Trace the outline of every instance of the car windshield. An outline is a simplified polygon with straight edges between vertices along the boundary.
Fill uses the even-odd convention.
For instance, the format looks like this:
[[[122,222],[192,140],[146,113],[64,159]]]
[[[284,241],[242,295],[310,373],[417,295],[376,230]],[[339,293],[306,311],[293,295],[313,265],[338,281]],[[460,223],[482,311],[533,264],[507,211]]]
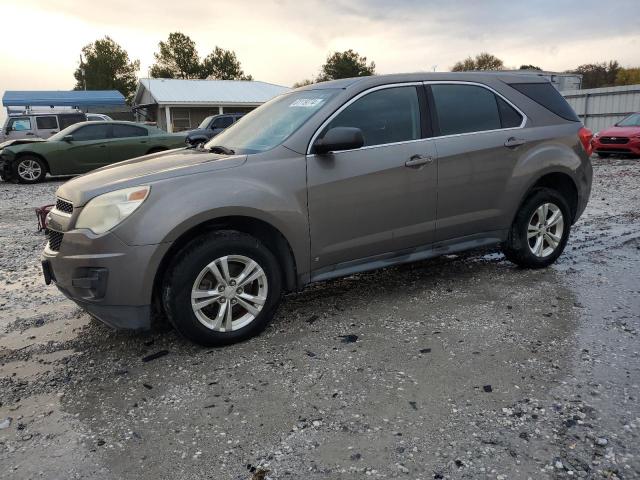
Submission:
[[[206,129],[211,121],[213,117],[214,116],[209,116],[205,118],[198,127],[198,129]]]
[[[208,149],[218,145],[236,153],[247,154],[262,152],[269,150],[280,144],[285,140],[313,115],[332,97],[337,93],[338,89],[328,89],[324,90],[310,90],[298,91],[282,95],[275,98],[249,113],[233,125],[215,137],[204,146]]]
[[[640,127],[640,113],[636,113],[627,117],[616,124],[617,126],[624,127]]]

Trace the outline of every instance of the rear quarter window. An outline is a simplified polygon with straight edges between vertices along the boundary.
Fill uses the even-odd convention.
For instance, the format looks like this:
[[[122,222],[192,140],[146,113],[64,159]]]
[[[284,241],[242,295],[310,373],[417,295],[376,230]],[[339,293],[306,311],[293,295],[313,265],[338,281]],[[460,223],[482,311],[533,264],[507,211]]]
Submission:
[[[570,106],[558,91],[551,83],[515,83],[509,85],[513,88],[523,94],[550,111],[564,119],[575,122],[580,122],[580,120]]]

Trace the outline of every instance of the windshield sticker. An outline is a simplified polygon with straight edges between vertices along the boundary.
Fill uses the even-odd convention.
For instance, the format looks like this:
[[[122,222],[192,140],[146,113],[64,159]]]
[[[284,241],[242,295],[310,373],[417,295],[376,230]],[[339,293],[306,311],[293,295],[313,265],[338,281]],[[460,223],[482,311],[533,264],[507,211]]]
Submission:
[[[289,107],[297,107],[312,108],[317,106],[321,104],[324,100],[323,98],[300,98],[291,103]]]

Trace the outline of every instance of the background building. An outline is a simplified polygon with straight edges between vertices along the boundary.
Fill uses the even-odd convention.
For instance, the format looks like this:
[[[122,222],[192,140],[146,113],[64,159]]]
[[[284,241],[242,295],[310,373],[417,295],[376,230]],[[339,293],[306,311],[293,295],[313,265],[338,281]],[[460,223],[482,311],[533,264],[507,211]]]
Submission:
[[[628,85],[626,86],[608,87],[579,90],[562,91],[561,93],[574,110],[586,127],[590,128],[594,133],[613,125],[632,113],[640,112],[640,85]]]
[[[510,73],[542,76],[551,82],[557,90],[561,91],[570,90],[577,90],[581,88],[582,82],[582,74],[553,72],[534,70],[511,70]]]
[[[280,94],[289,91],[288,87],[257,81],[208,80],[156,79],[140,79],[134,99],[134,110],[138,121],[156,122],[157,126],[169,132],[174,132],[197,128],[204,118],[210,115],[225,113],[243,113],[251,110]]]

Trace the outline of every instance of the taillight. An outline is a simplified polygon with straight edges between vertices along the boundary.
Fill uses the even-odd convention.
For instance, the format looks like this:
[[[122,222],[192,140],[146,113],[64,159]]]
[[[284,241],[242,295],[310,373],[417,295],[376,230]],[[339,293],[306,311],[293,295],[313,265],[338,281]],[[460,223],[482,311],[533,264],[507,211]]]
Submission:
[[[593,139],[593,134],[591,130],[585,127],[581,127],[578,133],[579,138],[583,148],[589,156],[592,154],[593,148],[591,143],[592,137]]]

